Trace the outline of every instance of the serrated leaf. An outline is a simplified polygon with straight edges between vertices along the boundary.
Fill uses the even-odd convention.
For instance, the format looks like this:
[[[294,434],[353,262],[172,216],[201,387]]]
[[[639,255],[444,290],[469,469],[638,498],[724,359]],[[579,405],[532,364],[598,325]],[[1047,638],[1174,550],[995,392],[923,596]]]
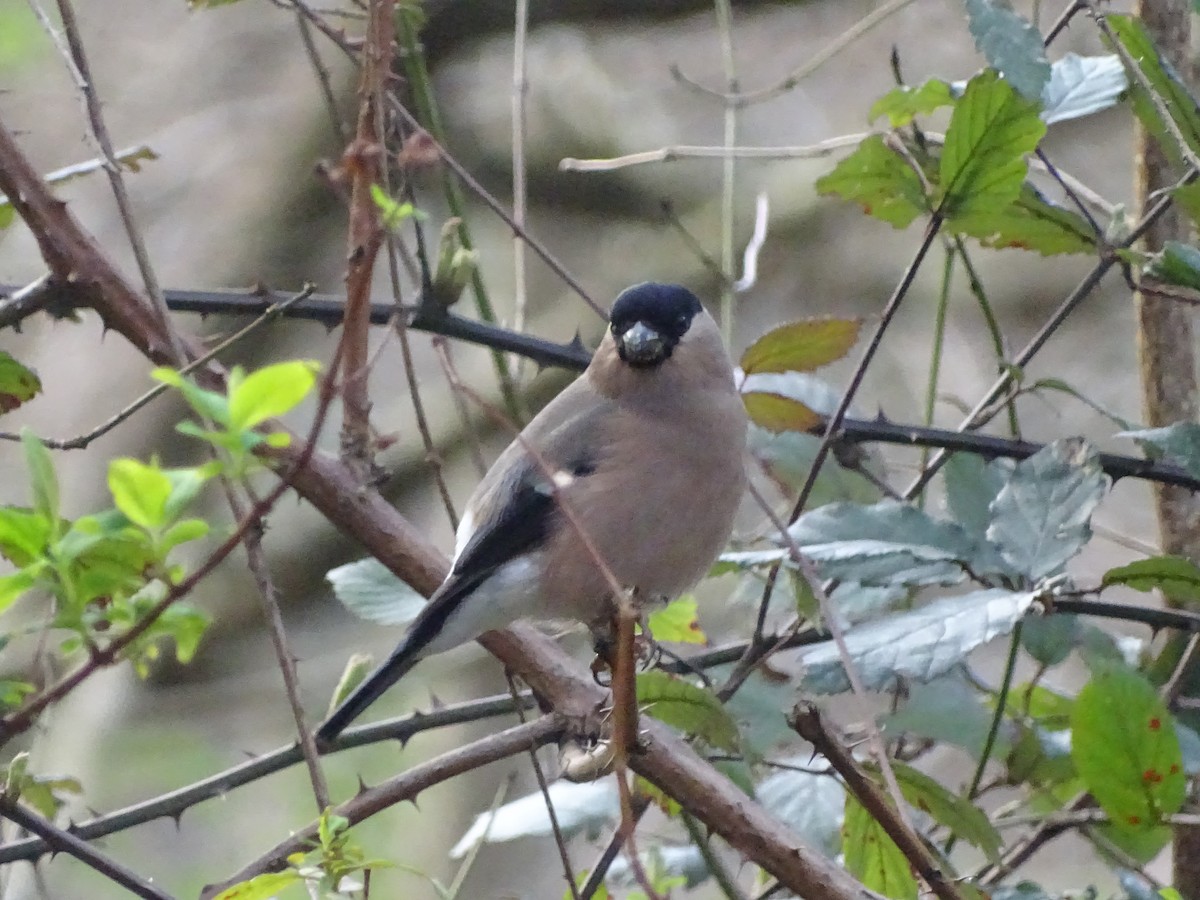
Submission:
[[[1162,57],[1140,20],[1129,15],[1107,14],[1104,19],[1137,65],[1174,120],[1189,147],[1194,151],[1200,152],[1200,111],[1188,88],[1175,70]],[[1167,129],[1159,114],[1157,107],[1149,99],[1138,78],[1130,78],[1130,94],[1135,114],[1150,133],[1154,134],[1163,150],[1176,161],[1181,158],[1174,138]]]
[[[742,399],[749,417],[754,424],[773,432],[809,432],[823,421],[823,417],[799,401],[774,393],[753,391],[741,393]]]
[[[977,539],[984,538],[991,519],[990,506],[1011,475],[1014,465],[1011,460],[999,459],[988,462],[976,454],[964,453],[954,453],[943,467],[947,505],[956,523]]]
[[[1080,56],[1072,52],[1068,52],[1052,65],[1049,79],[1044,88],[1041,97],[1043,108],[1041,118],[1048,124],[1087,116],[1111,107],[1117,103],[1128,86],[1128,79],[1120,58],[1114,54],[1098,56]]]
[[[401,580],[376,559],[368,558],[331,569],[326,576],[338,600],[351,612],[363,619],[385,625],[405,625],[414,620],[426,603],[425,598]]]
[[[1173,720],[1154,688],[1140,674],[1115,665],[1097,673],[1078,695],[1072,714],[1072,758],[1088,789],[1118,827],[1138,829],[1155,825],[1181,808],[1187,791],[1181,752]]]
[[[320,365],[314,361],[290,361],[261,368],[250,374],[235,388],[231,383],[229,402],[229,424],[233,430],[244,430],[252,428],[270,418],[282,415],[294,408],[313,388]]]
[[[845,635],[846,648],[867,690],[881,690],[892,687],[899,676],[926,683],[959,665],[971,651],[998,636],[1009,633],[1035,600],[1035,594],[992,589],[956,597],[942,598],[914,611],[897,614],[851,629]],[[843,693],[850,688],[837,647],[830,641],[800,652],[800,658],[805,667],[803,689],[821,694]]]
[[[760,782],[755,790],[755,797],[767,811],[787,825],[807,843],[831,859],[836,858],[841,848],[841,828],[843,824],[846,792],[840,782],[830,773],[781,769]],[[812,768],[815,761],[807,755],[781,761],[799,767]]]
[[[907,227],[911,222],[928,209],[928,202],[920,179],[906,160],[889,148],[882,135],[872,135],[864,140],[853,153],[842,160],[831,172],[817,180],[816,187],[820,194],[837,196],[844,200],[860,204],[867,214],[899,228]]]
[[[450,859],[460,859],[479,842],[496,843],[508,842],[522,837],[551,835],[553,829],[543,793],[536,791],[496,808],[495,813],[485,812],[479,815],[450,852]],[[554,807],[559,826],[566,838],[583,831],[593,836],[620,817],[619,798],[613,778],[607,777],[596,781],[579,784],[559,780],[549,785],[548,791]]]
[[[901,793],[913,807],[926,813],[957,836],[981,850],[991,862],[998,861],[1002,838],[982,811],[964,798],[952,793],[934,778],[902,762],[891,761]]]
[[[1033,251],[1045,256],[1068,254],[1093,254],[1098,240],[1096,232],[1084,218],[1077,213],[1051,202],[1026,181],[1014,202],[955,217],[947,226],[950,231],[975,238],[985,247],[1000,249],[1021,249]]]
[[[648,671],[637,675],[637,701],[647,714],[683,732],[697,736],[713,747],[736,753],[740,742],[736,724],[715,694],[690,682],[662,671]]]
[[[988,538],[999,546],[1001,554],[1013,568],[1035,581],[1058,571],[1080,551],[1091,535],[1090,516],[1104,495],[1108,484],[1095,449],[1080,439],[1066,439],[1053,442],[1017,465],[1012,477],[993,503]]]
[[[1115,436],[1134,439],[1147,455],[1154,460],[1164,458],[1182,467],[1192,476],[1200,479],[1200,424],[1189,422],[1181,422],[1159,428],[1120,432]]]
[[[58,530],[60,504],[59,487],[52,459],[49,452],[41,441],[28,427],[23,427],[20,433],[27,469],[30,475],[34,510],[51,524],[52,534]]]
[[[903,544],[891,541],[866,540],[848,541],[805,545],[803,554],[815,564],[823,579],[853,580],[860,584],[875,586],[907,586],[950,585],[964,581],[966,573],[958,556],[944,549],[918,544]],[[789,555],[783,561],[790,567],[796,565]]]
[[[867,888],[894,900],[918,900],[918,887],[910,863],[879,823],[851,794],[847,794],[845,804],[845,823],[843,827],[843,851],[845,868]]]
[[[1102,587],[1121,585],[1143,592],[1160,589],[1169,597],[1179,601],[1200,602],[1200,568],[1188,559],[1180,556],[1165,555],[1141,560],[1108,570],[1102,578]]]
[[[166,503],[172,491],[172,484],[167,475],[156,465],[148,465],[131,458],[119,458],[110,462],[108,472],[108,485],[116,506],[131,522],[147,529],[153,529],[165,523]]]
[[[841,359],[857,341],[862,323],[862,319],[814,318],[776,327],[755,341],[742,355],[739,365],[746,374],[769,372],[773,373],[789,371],[807,372]]]
[[[41,382],[37,375],[6,352],[0,350],[0,414],[9,412],[19,407],[41,391]]]
[[[889,126],[894,129],[909,125],[917,115],[927,115],[942,107],[952,105],[955,101],[950,83],[937,79],[929,79],[916,88],[904,84],[891,90],[873,104],[868,115],[868,122],[873,123],[881,116],[887,116]]]
[[[1046,129],[1038,114],[1038,103],[1023,98],[993,70],[986,70],[969,81],[963,96],[956,106],[948,127],[940,163],[940,183],[943,193],[939,208],[947,219],[994,213],[1018,198],[1027,172],[1026,155],[1035,150]]]
[[[977,48],[985,57],[990,65],[1004,75],[1005,79],[1025,98],[1032,101],[1039,100],[1051,76],[1051,66],[1046,58],[1043,37],[1031,23],[1013,11],[1007,2],[1000,0],[966,0],[965,4],[970,32]]]
[[[705,644],[707,639],[700,625],[698,617],[698,604],[694,597],[683,596],[650,613],[647,619],[647,628],[656,641],[696,644]]]
[[[1166,241],[1162,250],[1152,255],[1144,267],[1145,274],[1167,284],[1177,285],[1200,291],[1200,250],[1177,241]]]
[[[279,872],[272,872],[261,874],[249,880],[226,889],[216,896],[216,900],[273,900],[284,890],[294,885],[303,884],[304,878],[294,868]],[[212,0],[190,0],[189,4],[192,8],[219,5]]]
[[[1002,571],[1004,566],[995,549],[986,541],[973,536],[956,523],[935,519],[912,504],[891,500],[885,500],[871,505],[832,503],[804,514],[788,529],[792,538],[811,555],[832,562],[837,558],[846,558],[846,554],[837,554],[825,548],[814,549],[814,545],[859,543],[864,554],[878,558],[883,552],[883,545],[894,544],[897,552],[908,555],[916,561],[956,563],[952,568],[956,579],[964,573],[962,563],[970,566],[978,575]],[[880,583],[876,580],[846,575],[850,580],[866,583]],[[914,547],[927,548],[914,554],[908,550]]]

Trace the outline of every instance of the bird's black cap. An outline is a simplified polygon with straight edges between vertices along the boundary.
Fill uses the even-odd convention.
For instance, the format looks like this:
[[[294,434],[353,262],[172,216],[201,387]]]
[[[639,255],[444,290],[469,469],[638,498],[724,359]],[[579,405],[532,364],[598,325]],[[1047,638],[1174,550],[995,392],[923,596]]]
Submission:
[[[679,341],[688,330],[694,317],[703,310],[700,302],[692,292],[680,285],[647,282],[627,288],[616,299],[610,313],[611,328],[615,337],[619,337],[639,322],[656,331],[666,343],[672,346]]]

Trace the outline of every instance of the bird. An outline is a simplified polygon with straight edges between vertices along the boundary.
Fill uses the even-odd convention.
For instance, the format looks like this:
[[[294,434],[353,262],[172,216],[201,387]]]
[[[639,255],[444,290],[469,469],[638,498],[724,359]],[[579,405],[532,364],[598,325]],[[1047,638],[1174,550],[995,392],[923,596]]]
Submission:
[[[452,569],[390,656],[351,693],[317,729],[317,744],[325,747],[422,658],[453,648],[518,619],[583,622],[598,634],[610,623],[614,608],[613,581],[642,600],[671,600],[691,587],[706,573],[729,539],[744,491],[747,415],[719,329],[693,292],[681,285],[646,282],[624,289],[611,305],[608,327],[586,370],[543,408],[496,460],[471,495],[457,530]]]

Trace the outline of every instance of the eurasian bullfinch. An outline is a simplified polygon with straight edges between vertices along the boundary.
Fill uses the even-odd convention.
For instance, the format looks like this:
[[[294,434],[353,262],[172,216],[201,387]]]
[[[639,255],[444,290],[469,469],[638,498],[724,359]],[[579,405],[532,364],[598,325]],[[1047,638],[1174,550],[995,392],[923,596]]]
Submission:
[[[422,658],[450,649],[518,619],[583,621],[598,632],[612,620],[612,586],[578,532],[582,529],[620,587],[635,589],[640,598],[674,598],[700,580],[728,540],[744,489],[747,418],[717,326],[692,293],[681,286],[647,283],[625,289],[612,306],[609,326],[586,372],[548,404],[503,452],[472,494],[458,528],[453,568],[391,656],[357,688],[321,726],[316,739],[325,746]]]

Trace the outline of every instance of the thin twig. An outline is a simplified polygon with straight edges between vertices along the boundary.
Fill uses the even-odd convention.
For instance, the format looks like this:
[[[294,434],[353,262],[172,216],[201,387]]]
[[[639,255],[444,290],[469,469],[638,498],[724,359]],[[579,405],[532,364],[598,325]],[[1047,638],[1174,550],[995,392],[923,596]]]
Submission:
[[[182,364],[186,358],[183,346],[170,326],[166,306],[141,233],[136,224],[125,184],[102,113],[101,106],[87,59],[73,8],[69,0],[56,0],[67,44],[67,62],[81,95],[93,137],[105,162],[104,168],[109,179],[122,221],[143,281],[150,307],[170,341],[177,364]],[[57,36],[51,27],[51,36],[58,45]]]
[[[857,146],[872,133],[867,132],[840,136],[810,145],[771,147],[758,147],[677,145],[610,158],[590,159],[564,158],[559,161],[559,171],[586,172],[602,172],[613,171],[632,166],[677,161],[685,159],[724,159],[729,157],[768,160],[825,158],[840,150]]]
[[[538,747],[531,742],[528,751],[530,760],[547,812],[553,836],[570,894],[574,900],[580,900],[574,872],[565,840],[549,790],[549,784],[537,754]],[[506,672],[506,679],[520,725],[526,724],[524,710],[518,702],[519,693],[514,678],[510,672]]]
[[[516,0],[511,101],[512,135],[513,221],[523,232],[526,227],[527,199],[525,146],[527,125],[527,111],[526,104],[528,92],[526,47],[529,19],[529,0]],[[513,330],[521,332],[526,328],[528,298],[525,243],[518,232],[513,234],[514,266],[514,307]],[[521,359],[516,359],[515,366],[518,382],[525,372]]]
[[[81,822],[71,827],[71,833],[80,839],[91,841],[162,818],[178,819],[184,812],[202,802],[226,796],[234,790],[291,767],[302,761],[303,754],[298,745],[294,743],[261,755],[181,788]],[[349,728],[340,735],[329,753],[394,741],[404,743],[421,732],[476,722],[509,714],[514,710],[513,700],[507,693],[468,701]],[[0,845],[0,865],[22,860],[35,860],[52,849],[44,840],[35,837],[16,840]],[[519,703],[527,709],[537,705],[530,692],[522,692]]]
[[[334,808],[332,812],[354,825],[384,810],[414,799],[427,788],[490,763],[524,752],[532,745],[541,746],[557,740],[564,729],[560,716],[548,715],[527,724],[515,726],[499,733],[487,736],[412,767],[403,773],[375,786],[363,789],[356,796]],[[291,854],[304,851],[317,836],[318,823],[312,822],[243,867],[223,883],[205,887],[201,898],[212,898],[228,887],[241,883],[257,875],[282,869]]]
[[[300,292],[285,300],[271,306],[257,318],[178,370],[180,375],[187,375],[201,368],[224,352],[269,322],[273,321],[285,313],[289,308],[311,296],[314,286],[307,283]],[[91,442],[109,432],[170,388],[167,383],[160,383],[136,399],[103,423],[87,433],[68,439],[39,438],[46,447],[57,450],[85,449]],[[0,440],[17,441],[21,439],[19,434],[8,432],[0,432]]]
[[[348,142],[347,131],[338,107],[337,99],[334,93],[329,70],[323,61],[313,39],[311,22],[302,9],[296,9],[296,21],[302,44],[315,76],[327,111],[333,136],[339,148],[344,148]]]

